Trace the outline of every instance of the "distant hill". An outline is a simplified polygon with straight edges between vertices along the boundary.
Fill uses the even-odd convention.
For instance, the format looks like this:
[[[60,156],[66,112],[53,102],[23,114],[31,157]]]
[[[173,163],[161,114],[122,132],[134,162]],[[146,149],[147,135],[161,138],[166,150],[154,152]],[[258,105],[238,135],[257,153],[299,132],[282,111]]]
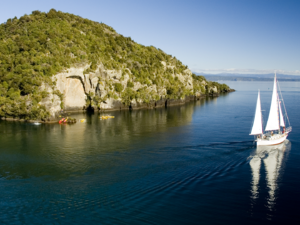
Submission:
[[[205,76],[208,80],[215,81],[220,81],[224,80],[233,81],[273,81],[274,77],[274,74],[231,74],[227,73],[213,74],[209,74],[201,73],[201,75]],[[300,81],[300,76],[296,75],[292,75],[276,74],[278,80],[281,81]]]

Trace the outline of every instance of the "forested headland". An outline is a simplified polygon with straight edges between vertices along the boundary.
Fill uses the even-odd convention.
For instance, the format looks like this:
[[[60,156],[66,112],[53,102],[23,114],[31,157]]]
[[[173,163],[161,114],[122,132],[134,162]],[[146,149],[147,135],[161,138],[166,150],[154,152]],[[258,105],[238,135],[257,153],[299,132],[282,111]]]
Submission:
[[[156,101],[161,98],[172,99],[178,99],[197,94],[209,94],[217,89],[218,93],[231,91],[227,85],[208,81],[203,77],[191,73],[187,66],[182,64],[176,57],[172,56],[153,46],[144,46],[135,42],[130,38],[117,33],[113,28],[103,23],[96,22],[71,14],[58,11],[52,9],[48,12],[33,11],[31,15],[25,15],[19,18],[13,18],[0,25],[0,117],[14,117],[26,119],[47,119],[50,115],[46,106],[40,102],[50,94],[46,89],[40,88],[44,83],[53,89],[53,94],[58,96],[61,100],[61,108],[64,108],[64,95],[56,87],[56,80],[52,78],[57,73],[68,72],[68,68],[89,65],[82,74],[92,74],[99,70],[99,65],[107,71],[119,71],[122,75],[119,81],[110,82],[99,75],[98,82],[102,84],[105,90],[99,94],[91,93],[87,99],[87,104],[97,106],[111,98],[118,99],[128,105],[133,100],[144,102]],[[126,75],[128,77],[125,86],[123,80]],[[134,88],[138,82],[140,88]],[[187,80],[190,75],[192,83]]]

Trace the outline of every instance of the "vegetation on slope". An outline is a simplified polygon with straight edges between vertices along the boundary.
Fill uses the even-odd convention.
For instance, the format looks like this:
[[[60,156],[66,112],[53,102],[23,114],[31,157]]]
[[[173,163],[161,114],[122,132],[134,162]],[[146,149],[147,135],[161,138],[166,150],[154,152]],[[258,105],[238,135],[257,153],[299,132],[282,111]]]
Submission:
[[[115,32],[113,28],[101,23],[91,21],[72,14],[65,13],[52,9],[47,13],[33,11],[31,15],[25,15],[19,18],[8,19],[6,23],[0,25],[0,116],[18,117],[28,119],[45,118],[49,115],[46,109],[38,103],[49,94],[39,88],[43,82],[53,86],[52,76],[74,65],[90,63],[90,68],[83,72],[88,73],[94,71],[101,62],[106,69],[122,70],[124,74],[129,71],[134,80],[149,86],[153,84],[167,87],[168,98],[180,98],[186,95],[191,95],[198,91],[205,92],[200,82],[206,78],[194,76],[194,91],[187,90],[184,85],[176,78],[176,74],[184,74],[187,67],[175,58],[152,46],[144,46],[134,42],[130,37],[125,37]],[[120,93],[124,103],[128,103],[129,100],[136,97],[132,90],[132,84],[128,83],[126,88],[115,84],[116,91]],[[140,90],[138,94],[145,102],[159,97],[149,95]],[[217,85],[221,92],[229,90],[229,86],[221,86],[217,83],[209,83],[206,85]],[[174,67],[164,68],[162,61]],[[162,78],[167,78],[168,83]]]

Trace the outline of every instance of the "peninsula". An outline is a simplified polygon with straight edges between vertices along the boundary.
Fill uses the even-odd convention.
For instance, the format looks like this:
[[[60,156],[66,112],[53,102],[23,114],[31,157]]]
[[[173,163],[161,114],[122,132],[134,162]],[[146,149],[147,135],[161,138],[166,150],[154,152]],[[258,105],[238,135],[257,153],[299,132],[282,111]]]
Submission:
[[[209,95],[218,95],[219,93],[232,91],[227,85],[209,81],[202,76],[195,75],[175,57],[164,52],[152,46],[144,46],[135,42],[129,37],[125,37],[118,33],[111,27],[103,23],[96,22],[71,14],[51,9],[48,13],[33,11],[31,15],[25,15],[19,18],[8,19],[6,23],[0,24],[0,118],[14,118],[27,120],[38,119],[44,121],[49,121],[55,119],[61,110],[72,111],[89,109],[94,110],[110,110],[149,107],[155,107],[183,103],[187,101]]]

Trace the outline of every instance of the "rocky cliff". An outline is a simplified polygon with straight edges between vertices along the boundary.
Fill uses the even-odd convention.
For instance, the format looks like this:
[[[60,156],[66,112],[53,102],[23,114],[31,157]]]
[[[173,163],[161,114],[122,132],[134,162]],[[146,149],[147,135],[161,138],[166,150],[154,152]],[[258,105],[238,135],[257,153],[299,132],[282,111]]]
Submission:
[[[207,95],[207,93],[218,94],[219,92],[215,85],[205,92],[198,91],[193,93],[194,87],[192,73],[188,68],[179,74],[172,74],[173,77],[177,79],[193,94],[176,99],[172,99],[168,98],[167,90],[168,80],[164,79],[165,86],[158,86],[154,84],[147,85],[135,80],[131,73],[130,69],[126,68],[126,74],[119,70],[106,70],[103,65],[99,65],[95,71],[84,75],[84,71],[91,66],[87,64],[75,67],[72,67],[61,73],[56,74],[51,78],[54,82],[54,86],[42,85],[41,89],[46,91],[50,94],[39,103],[49,111],[52,118],[55,118],[62,109],[66,111],[78,111],[90,108],[94,110],[108,110],[131,109],[150,107],[157,107],[169,105],[181,104]],[[145,95],[141,96],[135,96],[126,102],[123,98],[126,90],[128,90],[128,84],[131,84],[130,89],[133,93],[139,93],[142,89]],[[121,84],[122,90],[118,92],[115,87],[115,84]],[[200,83],[204,91],[207,84],[205,80]],[[165,70],[168,68],[166,62],[162,61]],[[144,101],[147,96],[149,101]],[[61,95],[54,93],[61,93]],[[151,97],[151,95],[156,97]]]

